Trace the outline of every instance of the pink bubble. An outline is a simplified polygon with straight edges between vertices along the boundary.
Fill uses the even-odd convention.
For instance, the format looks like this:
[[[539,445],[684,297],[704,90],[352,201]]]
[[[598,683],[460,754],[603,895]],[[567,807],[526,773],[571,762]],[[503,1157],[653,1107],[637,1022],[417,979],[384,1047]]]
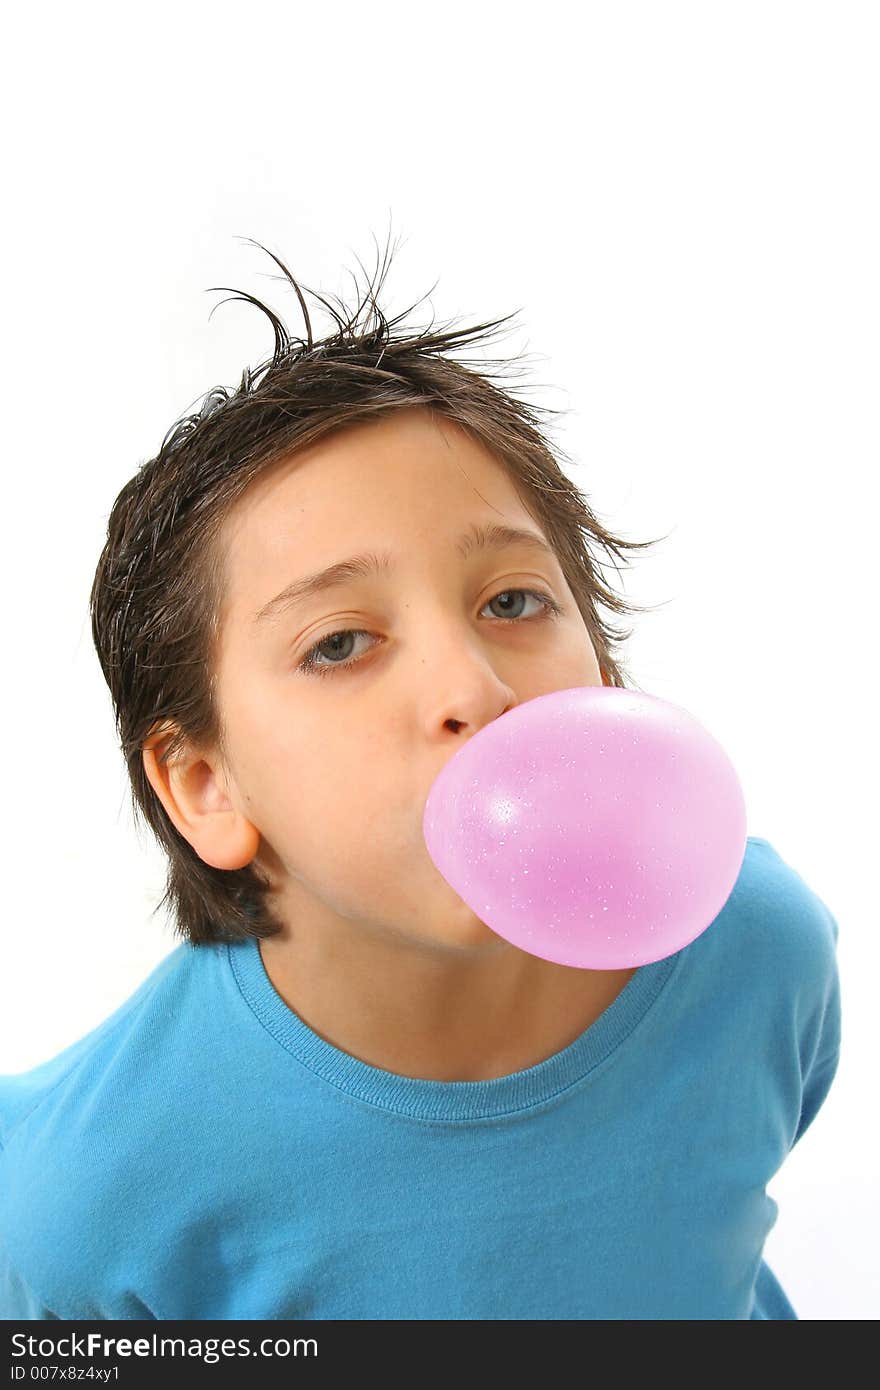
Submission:
[[[610,970],[646,964],[671,955],[699,936],[717,917],[738,878],[746,847],[746,807],[737,774],[721,746],[690,713],[659,698],[610,686],[587,686],[552,692],[513,708],[471,737],[444,767],[428,793],[422,830],[431,859],[446,881],[487,927],[526,952],[567,966]]]

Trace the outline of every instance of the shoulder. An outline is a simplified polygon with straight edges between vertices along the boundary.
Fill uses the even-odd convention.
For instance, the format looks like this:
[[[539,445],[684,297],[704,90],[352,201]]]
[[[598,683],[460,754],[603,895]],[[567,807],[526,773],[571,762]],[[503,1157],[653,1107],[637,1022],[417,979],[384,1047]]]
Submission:
[[[833,914],[808,881],[765,838],[749,837],[739,875],[726,903],[708,930],[685,950],[692,951],[700,987],[712,993],[719,982],[725,998],[740,996],[749,1001],[755,1020],[772,1021],[773,1026],[796,1039],[804,1053],[814,1046],[826,1021],[840,1017],[840,987],[837,957],[838,924]]]
[[[765,838],[752,836],[748,840],[741,870],[725,910],[736,916],[752,947],[758,948],[763,959],[788,964],[800,962],[805,968],[828,970],[834,962],[838,937],[838,923],[828,907],[802,874],[786,861],[776,848]]]
[[[40,1126],[44,1106],[75,1096],[81,1104],[86,1092],[100,1088],[102,1077],[122,1052],[136,1051],[144,1045],[157,1018],[168,1006],[190,972],[192,947],[181,945],[164,958],[134,992],[102,1022],[51,1058],[22,1073],[0,1075],[0,1149],[10,1153],[29,1131]]]
[[[841,983],[837,959],[838,923],[832,912],[803,876],[766,840],[754,839],[741,880],[742,910],[750,924],[747,930],[749,983],[754,983],[774,1044],[773,1054],[783,1086],[781,1102],[786,1118],[789,1149],[802,1137],[825,1100],[836,1073],[841,1049],[842,1025]]]

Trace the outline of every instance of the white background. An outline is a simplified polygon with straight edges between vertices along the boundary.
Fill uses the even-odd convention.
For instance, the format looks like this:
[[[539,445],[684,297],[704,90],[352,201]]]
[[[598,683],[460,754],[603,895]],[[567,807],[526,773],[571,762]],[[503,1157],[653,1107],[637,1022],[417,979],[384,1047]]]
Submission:
[[[633,540],[674,533],[613,580],[632,600],[664,606],[637,621],[628,659],[639,687],[688,708],[713,732],[739,770],[753,834],[767,837],[837,916],[844,1011],[843,1058],[828,1101],[769,1189],[781,1210],[764,1252],[803,1319],[871,1319],[880,1311],[877,1132],[878,587],[879,54],[877,6],[865,2],[545,4],[343,5],[196,5],[16,7],[5,20],[3,286],[3,647],[5,922],[0,1008],[0,1072],[26,1070],[100,1023],[178,942],[156,907],[164,888],[164,859],[134,828],[110,704],[91,639],[87,597],[114,497],[174,421],[216,383],[232,387],[273,349],[269,324],[256,308],[232,302],[208,317],[226,285],[265,298],[299,334],[299,307],[247,236],[275,250],[304,284],[351,300],[357,256],[370,271],[389,228],[401,241],[382,300],[388,318],[437,285],[415,318],[475,322],[519,311],[493,355],[527,354],[534,399],[564,411],[554,436],[577,463],[575,479],[606,524]],[[333,325],[310,300],[321,335]]]

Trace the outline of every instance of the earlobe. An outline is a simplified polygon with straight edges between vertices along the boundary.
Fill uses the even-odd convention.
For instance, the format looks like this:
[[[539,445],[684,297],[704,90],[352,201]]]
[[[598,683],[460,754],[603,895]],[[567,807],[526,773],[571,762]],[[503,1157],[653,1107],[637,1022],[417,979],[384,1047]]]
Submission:
[[[145,774],[174,826],[206,864],[224,870],[237,870],[251,863],[259,850],[260,832],[248,819],[239,813],[217,785],[213,770],[207,762],[195,755],[167,764],[160,764],[154,743],[144,745],[142,752]]]

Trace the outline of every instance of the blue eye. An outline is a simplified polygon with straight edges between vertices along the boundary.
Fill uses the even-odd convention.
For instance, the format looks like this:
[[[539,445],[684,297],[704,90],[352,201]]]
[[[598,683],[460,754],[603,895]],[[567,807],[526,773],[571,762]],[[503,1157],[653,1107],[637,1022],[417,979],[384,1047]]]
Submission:
[[[337,639],[373,635],[364,630],[342,629],[330,634],[312,646],[298,665],[298,669],[309,675],[325,676],[336,671],[350,669],[360,661],[362,657],[350,657],[342,661],[323,662],[318,660],[324,648],[330,648],[329,654],[338,654],[339,648],[331,646]],[[519,617],[498,619],[504,624],[540,621],[556,618],[563,613],[562,606],[548,594],[530,589],[509,588],[501,591],[488,601],[486,606],[510,595],[525,595],[538,601],[541,605],[540,611],[525,619]]]

